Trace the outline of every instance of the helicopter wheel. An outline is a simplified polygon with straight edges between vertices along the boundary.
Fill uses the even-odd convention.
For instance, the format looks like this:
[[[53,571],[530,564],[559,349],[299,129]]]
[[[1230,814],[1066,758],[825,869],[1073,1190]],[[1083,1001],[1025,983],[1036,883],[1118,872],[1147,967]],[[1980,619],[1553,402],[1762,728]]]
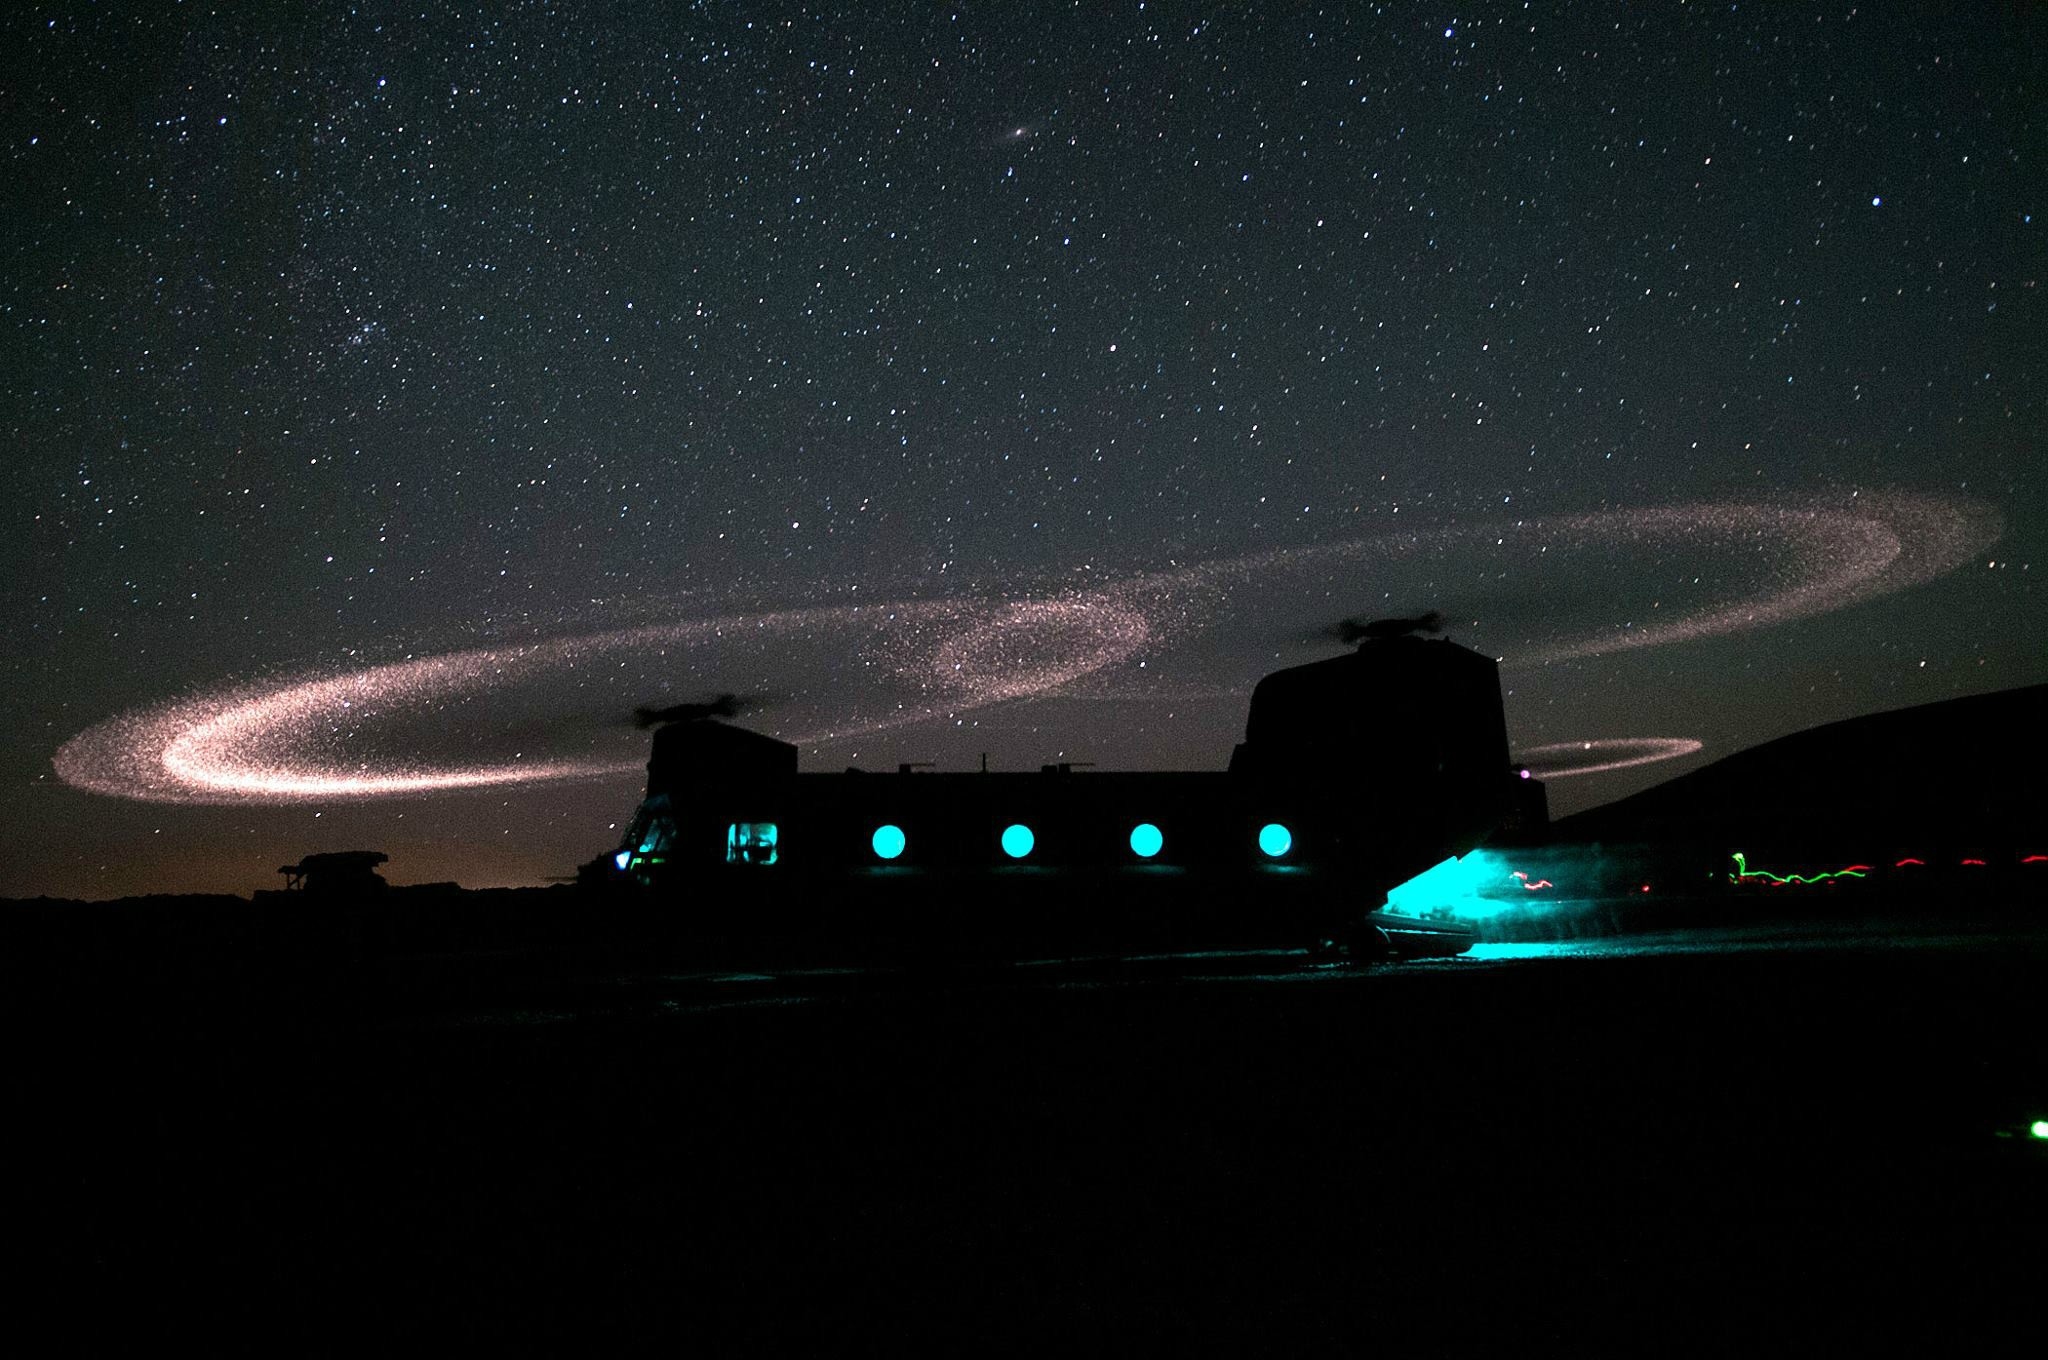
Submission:
[[[1391,938],[1381,927],[1370,925],[1360,925],[1352,930],[1347,940],[1347,951],[1352,962],[1364,964],[1383,962],[1393,957],[1394,950]]]

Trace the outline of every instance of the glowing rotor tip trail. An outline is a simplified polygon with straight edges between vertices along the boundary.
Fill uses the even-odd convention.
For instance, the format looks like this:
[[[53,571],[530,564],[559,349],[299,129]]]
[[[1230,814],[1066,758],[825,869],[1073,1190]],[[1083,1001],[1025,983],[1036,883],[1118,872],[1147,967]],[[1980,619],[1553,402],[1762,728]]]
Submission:
[[[1536,777],[1548,780],[1616,771],[1686,757],[1703,750],[1703,742],[1693,738],[1642,737],[1638,738],[1605,738],[1553,743],[1525,749],[1516,753],[1515,762],[1528,767]]]
[[[843,739],[1001,703],[1073,692],[1074,683],[1127,662],[1149,647],[1214,629],[1237,589],[1271,573],[1313,565],[1323,578],[1421,551],[1507,541],[1590,550],[1647,545],[1702,547],[1774,533],[1789,543],[1792,560],[1778,583],[1743,599],[1674,612],[1657,625],[1533,646],[1517,662],[1561,660],[1725,634],[1806,617],[1903,589],[1951,569],[2000,536],[1998,515],[1980,502],[1880,492],[1819,505],[1712,502],[1474,526],[1460,525],[1198,564],[1045,598],[921,600],[781,610],[636,627],[505,647],[460,651],[323,678],[214,695],[115,716],[77,735],[56,751],[52,764],[65,782],[88,791],[160,802],[292,802],[445,792],[624,774],[639,767],[639,758],[444,762],[347,759],[333,750],[337,728],[355,737],[371,713],[467,698],[630,649],[707,648],[730,663],[765,645],[838,635],[848,655],[894,683],[902,701],[860,690],[841,707],[789,722],[799,744]],[[1521,753],[1535,776],[1553,778],[1597,773],[1688,756],[1702,747],[1691,738],[1632,738],[1556,744]]]
[[[734,665],[732,648],[793,647],[820,631],[839,633],[849,656],[882,659],[911,692],[890,709],[872,695],[850,697],[839,712],[812,713],[798,743],[858,735],[1045,693],[1129,657],[1153,634],[1144,613],[1103,593],[1021,601],[908,601],[878,606],[821,607],[645,626],[496,649],[481,648],[378,666],[350,673],[209,695],[109,719],[66,742],[52,758],[56,771],[68,784],[94,792],[160,802],[209,803],[324,801],[472,790],[625,774],[640,768],[641,758],[513,759],[491,762],[348,758],[334,750],[334,736],[394,713],[420,713],[565,671],[596,657],[651,651],[664,659],[695,645]]]

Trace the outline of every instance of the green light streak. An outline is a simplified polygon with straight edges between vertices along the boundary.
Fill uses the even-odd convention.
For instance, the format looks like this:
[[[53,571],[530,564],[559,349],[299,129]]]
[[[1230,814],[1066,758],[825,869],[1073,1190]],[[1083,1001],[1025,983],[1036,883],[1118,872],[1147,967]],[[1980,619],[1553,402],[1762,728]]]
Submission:
[[[2030,1136],[2039,1140],[2048,1140],[2048,1119],[2036,1119],[2030,1126]]]
[[[1744,852],[1733,852],[1732,857],[1738,870],[1728,875],[1730,883],[1761,881],[1771,885],[1809,885],[1844,878],[1862,879],[1866,877],[1869,865],[1852,865],[1841,870],[1824,872],[1813,875],[1780,875],[1766,871],[1749,869]]]

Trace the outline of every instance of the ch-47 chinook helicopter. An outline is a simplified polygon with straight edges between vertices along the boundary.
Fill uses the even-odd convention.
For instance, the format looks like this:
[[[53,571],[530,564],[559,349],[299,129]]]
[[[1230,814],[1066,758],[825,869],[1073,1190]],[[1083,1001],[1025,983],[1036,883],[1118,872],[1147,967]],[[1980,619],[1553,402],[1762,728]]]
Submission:
[[[742,705],[731,696],[641,715],[655,729],[645,795],[615,850],[583,867],[584,884],[672,906],[679,918],[714,937],[759,936],[790,942],[998,951],[1139,951],[1300,945],[1361,959],[1462,953],[1476,938],[1466,922],[1386,909],[1388,891],[1471,849],[1541,800],[1541,787],[1511,762],[1495,661],[1431,633],[1441,625],[1430,617],[1341,626],[1348,653],[1267,674],[1252,691],[1245,734],[1222,772],[1114,772],[1048,764],[1039,773],[799,771],[797,747],[732,723]]]

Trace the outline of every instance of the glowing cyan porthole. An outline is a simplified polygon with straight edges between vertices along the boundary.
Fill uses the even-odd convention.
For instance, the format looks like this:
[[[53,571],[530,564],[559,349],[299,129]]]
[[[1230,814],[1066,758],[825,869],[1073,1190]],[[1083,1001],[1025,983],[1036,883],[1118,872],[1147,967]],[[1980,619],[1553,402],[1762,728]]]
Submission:
[[[1001,832],[1000,842],[1003,852],[1012,859],[1022,859],[1030,854],[1035,844],[1035,835],[1027,825],[1019,823],[1010,825]]]
[[[1292,847],[1292,836],[1289,828],[1279,823],[1269,823],[1260,828],[1257,840],[1259,848],[1267,857],[1277,859],[1286,856]]]
[[[1149,859],[1157,856],[1163,847],[1163,832],[1155,825],[1149,822],[1137,824],[1130,833],[1129,844],[1132,852],[1140,858]]]
[[[903,854],[908,841],[903,830],[894,824],[884,824],[875,830],[871,838],[871,845],[876,857],[886,861],[896,860]]]

